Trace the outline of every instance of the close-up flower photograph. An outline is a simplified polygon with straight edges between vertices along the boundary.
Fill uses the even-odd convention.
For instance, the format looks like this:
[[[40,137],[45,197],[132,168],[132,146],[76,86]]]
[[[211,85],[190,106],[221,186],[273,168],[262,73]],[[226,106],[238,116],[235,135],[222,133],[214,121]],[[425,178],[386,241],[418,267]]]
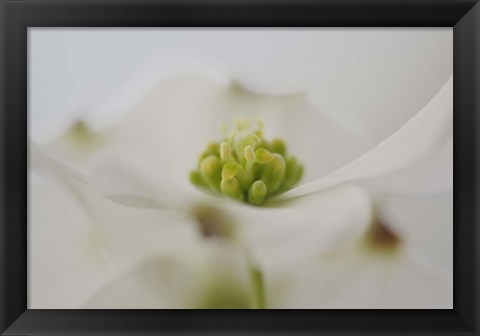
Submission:
[[[30,28],[28,32],[28,309],[453,309],[453,35],[452,28]]]

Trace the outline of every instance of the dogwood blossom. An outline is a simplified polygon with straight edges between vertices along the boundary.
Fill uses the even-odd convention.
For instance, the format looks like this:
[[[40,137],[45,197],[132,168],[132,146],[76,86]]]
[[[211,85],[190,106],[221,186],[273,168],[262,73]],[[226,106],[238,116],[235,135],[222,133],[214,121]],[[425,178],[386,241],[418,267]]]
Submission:
[[[315,125],[310,118],[321,117],[316,111],[306,109],[303,97],[274,97],[254,96],[236,87],[219,87],[198,79],[185,78],[168,82],[165,96],[155,92],[117,127],[98,136],[99,148],[89,169],[75,168],[33,147],[33,164],[40,168],[45,167],[56,172],[63,181],[74,179],[68,183],[83,184],[100,195],[114,201],[124,208],[146,213],[159,210],[181,211],[189,221],[195,222],[202,236],[220,236],[240,245],[262,270],[288,263],[317,251],[329,251],[360,238],[372,221],[372,204],[366,192],[350,183],[364,183],[367,188],[369,180],[404,167],[414,167],[417,161],[437,148],[448,134],[451,123],[451,80],[426,107],[396,133],[347,165],[324,176],[318,174],[316,179],[310,174],[311,181],[280,196],[280,203],[274,207],[255,207],[203,194],[190,185],[187,178],[194,151],[203,130],[198,130],[199,136],[192,136],[203,120],[207,125],[213,121],[203,112],[215,110],[213,116],[225,109],[225,103],[218,104],[224,97],[234,106],[249,100],[249,111],[260,115],[264,107],[296,111],[295,119],[302,125],[297,136],[326,136],[315,127],[309,132],[306,124]],[[113,244],[118,249],[127,251],[131,266],[148,255],[159,251],[156,241],[133,248],[117,245],[122,239]],[[131,222],[123,226],[111,227],[112,232],[132,238],[139,234],[134,223],[142,220],[131,217]],[[306,153],[321,153],[315,146],[324,142],[319,140],[299,143],[299,153],[304,153],[306,162],[312,161]],[[266,119],[270,116],[288,120],[288,131],[293,129],[294,121],[284,114],[267,109]],[[181,102],[186,95],[196,102],[189,112]],[[195,119],[194,115],[179,115],[183,112],[202,113],[200,118]],[[337,156],[340,162],[349,158],[349,153],[343,157]],[[424,132],[426,124],[433,128],[431,132]],[[313,171],[321,171],[323,160],[318,160],[320,166]],[[105,232],[109,240],[115,235]],[[178,93],[175,98],[169,88]],[[98,221],[108,222],[107,218]],[[158,129],[162,125],[162,133]]]
[[[165,75],[165,64],[151,72],[145,72],[96,106],[91,113],[73,121],[71,129],[47,144],[30,143],[30,167],[44,179],[32,184],[33,251],[42,252],[33,254],[32,302],[47,302],[48,307],[151,308],[203,308],[222,307],[317,308],[448,307],[451,303],[451,285],[444,275],[421,263],[403,243],[397,214],[385,205],[386,196],[438,192],[451,188],[452,108],[452,79],[412,118],[386,138],[375,137],[364,129],[332,118],[321,109],[314,85],[303,90],[304,82],[272,88],[271,82],[251,76],[225,76],[216,71],[187,63],[175,68],[194,75]],[[265,138],[281,137],[303,167],[303,175],[298,185],[266,202],[254,206],[216,195],[207,194],[193,186],[188,176],[204,146],[218,133],[217,125],[236,117],[260,117],[264,122]],[[67,279],[53,281],[47,276],[62,268]],[[50,231],[62,237],[52,251]]]

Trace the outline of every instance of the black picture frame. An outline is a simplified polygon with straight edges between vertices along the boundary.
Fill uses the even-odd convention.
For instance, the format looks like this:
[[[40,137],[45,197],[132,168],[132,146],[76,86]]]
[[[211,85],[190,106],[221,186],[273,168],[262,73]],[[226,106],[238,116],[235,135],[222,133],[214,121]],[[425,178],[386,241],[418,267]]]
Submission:
[[[355,0],[317,1],[307,0],[251,1],[179,0],[175,1],[117,0],[92,1],[88,0],[0,0],[1,30],[1,61],[0,66],[1,112],[0,116],[1,140],[1,295],[1,317],[0,332],[4,335],[59,335],[116,334],[121,335],[154,334],[164,335],[183,334],[221,335],[244,334],[282,335],[287,334],[423,334],[479,335],[479,257],[480,253],[478,212],[479,174],[480,36],[480,4],[475,0]],[[454,309],[448,310],[254,310],[249,311],[177,310],[27,310],[27,31],[28,27],[121,27],[248,27],[341,27],[453,27],[454,45]]]

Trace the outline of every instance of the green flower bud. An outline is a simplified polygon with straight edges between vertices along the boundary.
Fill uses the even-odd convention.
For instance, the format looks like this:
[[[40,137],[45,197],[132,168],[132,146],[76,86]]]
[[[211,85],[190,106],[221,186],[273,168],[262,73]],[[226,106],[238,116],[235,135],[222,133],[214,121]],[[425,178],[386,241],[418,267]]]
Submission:
[[[270,150],[275,153],[277,153],[283,156],[285,156],[286,152],[286,147],[284,142],[280,139],[276,138],[277,139],[272,140],[270,144]]]
[[[295,158],[293,157],[288,157],[286,161],[286,171],[284,179],[278,191],[283,192],[288,190],[292,188],[300,179],[303,173],[303,166],[299,164]]]
[[[219,151],[219,147],[218,143],[214,142],[212,142],[208,144],[206,149],[200,155],[198,159],[198,161],[200,164],[202,160],[211,155],[216,156],[218,156]]]
[[[253,181],[255,176],[254,171],[249,171],[248,175],[244,167],[240,165],[240,168],[235,177],[237,178],[241,185],[244,190],[248,190]]]
[[[234,177],[227,179],[222,179],[221,182],[221,190],[223,194],[229,197],[242,201],[244,200],[243,193],[243,191],[238,180]]]
[[[259,163],[266,163],[270,162],[273,158],[273,157],[272,153],[268,150],[264,148],[258,148],[255,152],[255,161]]]
[[[241,166],[237,164],[230,162],[226,164],[223,167],[221,177],[222,175],[222,179],[229,179],[235,177],[240,170],[241,168]]]
[[[200,172],[205,182],[218,191],[220,188],[221,172],[221,168],[220,161],[217,156],[210,155],[201,161],[200,166]]]
[[[232,150],[229,142],[222,142],[220,146],[220,155],[221,159],[226,160],[232,160],[233,158],[232,154]]]
[[[273,158],[266,165],[262,173],[262,178],[261,176],[262,181],[266,184],[269,194],[273,194],[280,186],[285,176],[286,168],[286,164],[284,158],[279,154],[273,154]]]
[[[252,204],[259,204],[263,203],[267,195],[267,187],[263,181],[259,180],[256,180],[251,186],[248,193],[248,202]]]
[[[244,148],[243,153],[245,158],[247,162],[253,162],[255,159],[255,154],[252,146],[250,145],[248,145]]]
[[[244,150],[246,146],[252,146],[253,150],[261,141],[259,137],[253,133],[249,131],[241,131],[236,134],[233,139],[235,152],[238,158],[241,158],[244,153]]]
[[[189,177],[192,184],[199,188],[254,205],[261,205],[268,199],[292,188],[302,177],[303,168],[294,157],[288,156],[284,142],[280,139],[275,139],[270,142],[263,137],[263,123],[257,120],[258,129],[251,129],[251,122],[247,119],[238,119],[235,123],[235,129],[221,142],[211,142],[199,157],[198,169],[191,172]],[[225,126],[221,132],[228,135],[228,131]]]
[[[203,188],[206,187],[201,175],[198,171],[191,171],[189,177],[191,183],[196,186],[199,187]]]

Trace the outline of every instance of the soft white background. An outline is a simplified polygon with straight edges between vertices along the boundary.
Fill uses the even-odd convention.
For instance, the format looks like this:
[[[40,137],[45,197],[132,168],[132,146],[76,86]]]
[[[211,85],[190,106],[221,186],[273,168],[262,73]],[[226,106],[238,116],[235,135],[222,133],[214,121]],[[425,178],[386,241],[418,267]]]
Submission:
[[[397,129],[425,105],[452,73],[452,29],[207,29],[81,29],[29,28],[29,99],[30,135],[37,141],[47,141],[59,133],[68,123],[100,104],[105,97],[114,92],[138,71],[165,59],[166,65],[194,59],[203,60],[227,72],[245,86],[262,91],[262,83],[275,78],[279,91],[314,87],[319,94],[311,98],[327,113],[336,119],[344,121],[369,133],[374,139],[383,139]],[[434,263],[451,272],[452,268],[452,193],[412,201],[417,211],[404,214],[406,225],[422,225],[422,219],[433,212],[437,218],[434,232],[426,230],[423,235],[410,242]],[[401,213],[402,209],[391,209]]]

